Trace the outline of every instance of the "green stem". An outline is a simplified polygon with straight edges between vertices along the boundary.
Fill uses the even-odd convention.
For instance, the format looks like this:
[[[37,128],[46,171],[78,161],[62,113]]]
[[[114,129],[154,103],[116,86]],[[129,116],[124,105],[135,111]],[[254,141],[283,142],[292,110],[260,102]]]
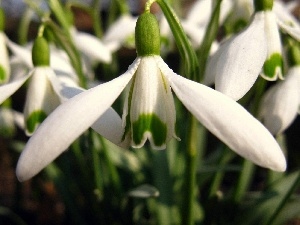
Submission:
[[[233,153],[233,152],[228,150],[228,146],[227,148],[224,144],[222,147],[222,155],[218,163],[218,164],[220,168],[215,174],[209,190],[209,198],[210,198],[214,197],[219,189],[222,182],[223,178],[225,174],[225,170],[223,168],[232,158],[234,154]]]
[[[99,154],[99,150],[97,144],[96,146],[98,135],[94,131],[90,131],[91,139],[92,146],[90,147],[92,148],[93,162],[94,176],[96,188],[98,191],[102,191],[103,184],[103,180],[101,176],[101,171]]]
[[[157,204],[156,211],[158,220],[158,224],[163,225],[174,224],[173,219],[174,221],[174,217],[172,214],[172,205],[173,193],[171,176],[168,163],[167,151],[158,151],[154,150],[153,155],[153,171],[154,183],[155,187],[159,190],[159,196],[157,200]]]
[[[107,145],[105,143],[103,139],[103,137],[99,136],[99,137],[103,151],[104,159],[106,164],[107,164],[110,176],[111,176],[110,180],[112,181],[112,184],[115,191],[116,196],[120,196],[122,192],[122,187],[119,175],[116,167],[111,160],[109,156]]]
[[[253,163],[247,160],[244,160],[243,163],[243,167],[241,173],[240,173],[238,181],[235,187],[235,190],[233,194],[233,200],[236,202],[240,202],[244,196],[244,195],[248,188],[251,182],[252,177],[254,170],[255,167]]]
[[[93,27],[95,34],[98,38],[101,38],[103,34],[101,19],[100,14],[100,8],[101,0],[94,0],[92,6],[92,12],[91,12],[93,20]]]
[[[184,195],[185,195],[183,204],[182,213],[182,224],[185,225],[190,225],[194,224],[194,220],[193,209],[195,198],[195,185],[196,181],[197,153],[197,145],[198,147],[197,138],[197,120],[191,115],[190,114],[189,128],[188,139],[188,143],[186,155],[186,165],[185,184]]]

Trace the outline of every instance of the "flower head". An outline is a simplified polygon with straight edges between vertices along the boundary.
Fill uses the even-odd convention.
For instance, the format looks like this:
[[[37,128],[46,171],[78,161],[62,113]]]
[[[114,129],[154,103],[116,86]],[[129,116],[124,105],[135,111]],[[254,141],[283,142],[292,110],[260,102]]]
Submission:
[[[82,92],[59,106],[42,124],[28,142],[20,157],[17,167],[17,177],[22,181],[30,178],[35,175],[65,150],[77,138],[89,127],[97,128],[95,122],[100,116],[99,123],[103,116],[110,117],[107,113],[113,103],[125,88],[129,84],[129,91],[124,107],[123,126],[113,120],[102,122],[103,126],[98,131],[110,130],[110,140],[124,147],[128,146],[141,147],[148,139],[153,148],[162,150],[172,137],[176,137],[174,129],[175,125],[175,110],[171,89],[179,99],[196,118],[214,134],[229,146],[234,151],[259,165],[280,171],[285,170],[286,164],[285,159],[278,144],[264,126],[235,101],[212,89],[196,82],[187,79],[174,73],[163,60],[160,56],[159,28],[155,16],[147,12],[139,17],[136,26],[136,38],[137,58],[125,73],[111,81]]]
[[[273,81],[279,79],[277,78],[283,79],[283,65],[282,48],[279,31],[275,14],[272,9],[273,1],[263,0],[255,1],[255,12],[248,26],[239,33],[225,41],[211,58],[208,63],[206,74],[206,84],[214,80],[216,89],[217,90],[229,96],[235,100],[238,100],[244,96],[251,88],[260,74],[265,79]]]

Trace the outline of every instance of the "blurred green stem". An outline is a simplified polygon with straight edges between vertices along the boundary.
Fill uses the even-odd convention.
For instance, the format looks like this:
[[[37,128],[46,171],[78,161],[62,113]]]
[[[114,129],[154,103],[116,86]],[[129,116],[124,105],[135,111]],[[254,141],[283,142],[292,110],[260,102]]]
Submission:
[[[239,178],[234,191],[233,195],[233,199],[235,202],[239,202],[241,201],[251,182],[252,176],[255,168],[253,163],[247,160],[245,160],[243,161],[243,165],[240,175],[239,173]]]
[[[296,178],[294,183],[283,198],[281,202],[278,205],[272,216],[271,216],[269,220],[266,224],[267,225],[271,225],[276,221],[277,217],[280,213],[281,211],[284,207],[290,198],[291,196],[299,186],[300,184],[300,172],[298,172],[298,177]]]
[[[185,225],[190,225],[194,224],[194,220],[193,209],[195,198],[195,185],[196,181],[197,155],[197,145],[198,147],[197,140],[197,120],[191,115],[190,114],[189,122],[189,126],[188,130],[190,131],[188,134],[186,158],[185,184],[184,195],[185,195],[183,204],[182,213],[182,224]]]

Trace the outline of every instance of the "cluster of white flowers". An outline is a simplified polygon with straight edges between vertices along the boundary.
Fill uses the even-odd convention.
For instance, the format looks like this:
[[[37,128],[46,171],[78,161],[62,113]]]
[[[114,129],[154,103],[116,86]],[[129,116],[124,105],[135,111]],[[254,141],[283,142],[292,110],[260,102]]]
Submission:
[[[124,74],[110,81],[86,90],[82,87],[68,55],[49,41],[47,53],[44,48],[37,47],[35,55],[34,48],[39,38],[48,43],[43,37],[38,37],[34,42],[22,47],[9,40],[3,32],[0,33],[0,54],[2,58],[0,72],[0,104],[6,100],[28,81],[23,124],[26,134],[32,135],[21,155],[17,167],[17,175],[20,181],[27,180],[34,176],[64,151],[86,130],[90,127],[115,144],[125,148],[131,147],[140,148],[148,139],[153,149],[164,149],[169,140],[177,137],[175,133],[176,111],[172,94],[174,92],[183,105],[211,132],[238,154],[252,161],[258,165],[282,172],[286,169],[285,156],[273,136],[285,130],[292,122],[297,115],[299,103],[300,73],[299,65],[293,65],[284,70],[284,50],[280,35],[280,31],[300,42],[300,24],[293,16],[290,10],[292,6],[280,1],[269,1],[264,5],[252,0],[222,0],[219,25],[224,27],[226,23],[246,25],[236,33],[229,33],[222,41],[214,40],[203,83],[189,80],[173,72],[160,56],[160,46],[161,36],[172,39],[170,30],[165,18],[161,14],[159,23],[152,13],[147,11],[137,18],[128,13],[123,14],[107,29],[101,40],[94,35],[78,31],[72,24],[68,31],[74,45],[79,51],[84,74],[92,73],[95,62],[109,64],[112,60],[112,54],[122,47],[137,47],[137,58]],[[198,48],[202,43],[214,8],[213,0],[197,0],[182,21],[182,25],[194,48]],[[259,75],[270,81],[282,79],[268,91],[262,101],[260,116],[264,124],[254,117],[236,101],[242,98],[253,86]],[[111,106],[126,87],[129,87],[122,118],[118,114]],[[40,54],[49,54],[49,62],[41,62],[38,58]],[[135,35],[135,43],[129,43]],[[215,90],[207,86],[215,85]],[[12,54],[8,55],[7,46]]]

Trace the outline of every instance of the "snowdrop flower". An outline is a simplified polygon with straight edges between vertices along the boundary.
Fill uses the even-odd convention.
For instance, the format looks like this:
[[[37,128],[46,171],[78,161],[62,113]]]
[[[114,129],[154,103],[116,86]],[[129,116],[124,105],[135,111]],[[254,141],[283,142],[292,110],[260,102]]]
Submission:
[[[0,86],[0,103],[4,102],[8,98],[14,93],[30,78],[26,98],[24,109],[25,124],[26,130],[25,130],[27,135],[32,135],[32,134],[40,123],[45,119],[47,115],[51,112],[59,105],[63,98],[60,94],[62,88],[61,83],[56,76],[53,70],[49,65],[49,53],[48,44],[46,40],[42,37],[38,37],[35,41],[32,50],[32,62],[34,66],[27,74],[18,75],[14,76],[12,80],[6,84]],[[26,49],[25,51],[20,51],[21,55],[28,57]],[[15,49],[18,53],[20,49],[19,49]]]
[[[134,39],[134,35],[135,25],[138,17],[134,17],[127,13],[122,15],[112,24],[110,26],[103,36],[103,42],[108,48],[111,52],[115,52],[116,51],[123,45],[134,47],[134,43],[130,43],[131,37],[133,41]]]
[[[260,109],[260,113],[259,117],[263,122],[263,123],[269,130],[273,135],[276,135],[283,132],[287,128],[289,127],[296,117],[298,113],[299,101],[299,96],[300,66],[290,68],[284,81],[281,81],[269,89],[265,94],[262,101]]]
[[[191,9],[187,14],[186,20],[193,23],[205,28],[208,24],[212,13],[213,11],[213,7],[214,1],[210,0],[199,0],[195,2],[191,8]],[[221,3],[221,8],[219,22],[220,24],[224,24],[223,23],[227,17],[233,6],[233,1],[231,0],[223,0]]]
[[[273,1],[271,0],[255,0],[255,12],[249,26],[247,27],[238,34],[230,38],[222,44],[218,50],[208,62],[208,68],[205,76],[210,76],[210,80],[215,79],[215,89],[229,96],[234,100],[238,100],[244,96],[254,84],[259,74],[268,80],[276,80],[278,77],[283,79],[282,70],[283,64],[281,44],[279,33],[274,12],[272,11]]]
[[[295,18],[289,10],[288,5],[286,5],[282,2],[276,1],[274,3],[274,13],[275,13],[277,18],[277,22],[281,29],[287,33],[296,40],[299,41],[300,41],[300,25],[299,21]],[[293,3],[296,4],[296,1]]]
[[[7,38],[4,32],[3,32],[5,24],[5,17],[3,9],[0,9],[0,84],[7,83],[10,77],[10,72],[9,57],[6,44],[6,40]]]
[[[97,61],[98,62],[110,63],[112,59],[112,53],[111,51],[100,39],[93,35],[84,32],[78,31],[75,27],[71,27],[70,29],[70,33],[75,45],[79,50],[82,54],[86,56],[93,62]]]
[[[300,102],[300,58],[299,60],[300,52],[298,46],[292,44],[288,49],[288,58],[291,65],[286,75],[285,80],[279,82],[268,90],[263,97],[260,106],[259,117],[274,136],[283,132],[289,127],[296,117],[298,113]]]
[[[136,26],[136,36],[137,58],[125,73],[111,81],[82,92],[59,106],[54,112],[49,115],[29,140],[19,159],[16,171],[18,179],[22,181],[29,179],[40,171],[65,150],[77,138],[87,129],[110,107],[127,85],[130,89],[123,109],[123,129],[113,129],[111,139],[115,133],[115,143],[129,140],[130,145],[137,148],[141,147],[148,139],[153,149],[164,149],[171,138],[176,137],[175,128],[176,113],[172,95],[171,88],[177,96],[191,113],[213,133],[237,153],[261,166],[284,172],[286,165],[285,158],[277,143],[264,126],[237,103],[228,97],[210,88],[196,82],[191,81],[176,74],[168,67],[160,56],[160,41],[158,24],[156,18],[150,12],[146,12],[139,17]],[[101,128],[109,130],[111,126],[115,126],[113,119]]]

